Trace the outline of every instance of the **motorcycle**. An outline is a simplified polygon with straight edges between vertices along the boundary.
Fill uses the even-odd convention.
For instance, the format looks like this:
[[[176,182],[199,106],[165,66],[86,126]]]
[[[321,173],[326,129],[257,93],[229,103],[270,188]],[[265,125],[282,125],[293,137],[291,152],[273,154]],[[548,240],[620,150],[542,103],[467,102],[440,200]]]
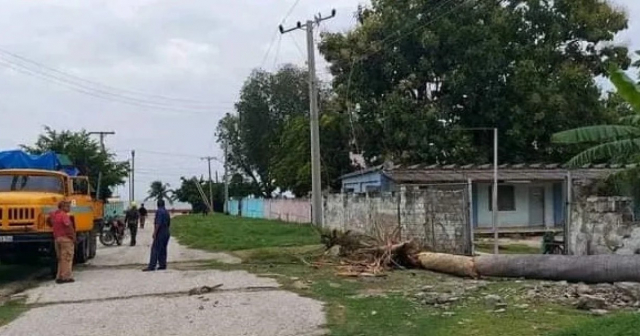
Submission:
[[[106,220],[100,230],[100,234],[99,239],[101,243],[105,246],[111,246],[115,244],[122,245],[123,242],[126,235],[126,229],[124,223],[115,216]]]

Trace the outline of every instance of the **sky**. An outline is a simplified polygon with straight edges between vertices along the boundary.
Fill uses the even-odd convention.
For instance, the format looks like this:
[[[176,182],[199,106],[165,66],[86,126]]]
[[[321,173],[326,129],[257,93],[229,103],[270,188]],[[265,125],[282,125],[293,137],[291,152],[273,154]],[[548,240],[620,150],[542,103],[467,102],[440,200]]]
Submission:
[[[164,0],[0,0],[0,91],[2,95],[0,102],[0,151],[35,142],[45,125],[60,130],[115,131],[116,135],[106,136],[106,146],[117,154],[120,160],[128,160],[131,150],[136,150],[135,199],[140,200],[145,197],[150,181],[161,180],[179,188],[179,176],[207,175],[207,165],[201,156],[223,156],[214,136],[217,121],[232,109],[245,78],[258,66],[271,71],[285,63],[304,65],[306,60],[305,32],[298,31],[281,36],[276,29],[284,19],[285,26],[294,25],[296,21],[309,19],[319,12],[328,15],[333,7],[337,10],[336,18],[322,23],[319,31],[345,31],[355,25],[354,12],[364,0],[192,0],[186,1]],[[610,0],[628,12],[630,28],[618,36],[617,41],[630,45],[632,50],[640,49],[640,0]],[[327,76],[326,63],[317,55],[319,76]],[[212,161],[212,170],[222,179],[223,168],[220,162]],[[128,199],[128,185],[116,190],[122,198]]]

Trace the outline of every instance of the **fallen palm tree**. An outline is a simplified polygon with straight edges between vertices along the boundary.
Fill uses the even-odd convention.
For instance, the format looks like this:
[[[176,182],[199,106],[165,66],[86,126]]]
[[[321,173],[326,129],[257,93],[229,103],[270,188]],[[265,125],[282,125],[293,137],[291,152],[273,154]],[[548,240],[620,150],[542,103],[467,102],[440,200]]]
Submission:
[[[485,255],[473,257],[441,253],[424,252],[418,245],[410,241],[400,241],[398,232],[394,231],[379,233],[383,230],[373,231],[379,234],[365,235],[348,232],[342,233],[335,231],[323,233],[323,241],[328,250],[338,250],[333,255],[340,258],[337,274],[341,276],[380,276],[387,270],[400,267],[419,268],[457,276],[474,278],[483,277],[502,277],[592,283],[640,282],[640,255],[601,255],[579,256],[553,255]]]
[[[634,282],[640,282],[640,256],[634,255],[601,255],[579,256],[545,255],[487,255],[471,257],[437,253],[422,252],[417,255],[418,266],[425,269],[448,274],[466,277],[503,277],[593,283]]]

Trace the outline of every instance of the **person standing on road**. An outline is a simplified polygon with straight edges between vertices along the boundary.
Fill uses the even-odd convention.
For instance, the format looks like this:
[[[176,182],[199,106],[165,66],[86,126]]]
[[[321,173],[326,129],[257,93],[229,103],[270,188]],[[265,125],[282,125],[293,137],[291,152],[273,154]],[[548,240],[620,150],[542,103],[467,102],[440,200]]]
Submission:
[[[139,209],[140,227],[140,229],[144,229],[144,227],[148,213],[146,208],[145,207],[144,202]]]
[[[167,267],[167,247],[170,237],[170,214],[166,209],[164,200],[160,199],[157,203],[157,210],[155,214],[153,240],[149,264],[147,268],[143,269],[144,272],[159,270],[165,270]]]
[[[130,231],[131,237],[131,241],[130,246],[135,246],[139,220],[139,212],[134,202],[132,201],[130,209],[126,212],[125,217],[125,223],[128,227]]]
[[[50,215],[49,220],[52,228],[55,244],[56,255],[58,263],[56,279],[56,283],[60,284],[73,282],[75,281],[72,277],[72,269],[76,237],[75,227],[69,215],[71,206],[69,201],[65,200],[58,203],[58,209]]]

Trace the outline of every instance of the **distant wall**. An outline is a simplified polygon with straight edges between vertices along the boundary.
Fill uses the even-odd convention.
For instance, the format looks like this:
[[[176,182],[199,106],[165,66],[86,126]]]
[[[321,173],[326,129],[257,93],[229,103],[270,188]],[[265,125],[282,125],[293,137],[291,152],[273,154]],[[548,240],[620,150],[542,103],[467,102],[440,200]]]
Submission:
[[[311,205],[309,199],[264,199],[263,210],[264,218],[268,219],[279,220],[287,222],[304,223],[311,223]]]
[[[311,223],[311,205],[309,199],[273,199],[251,198],[244,198],[242,199],[231,199],[228,204],[229,214],[231,215],[252,218],[269,219],[278,220],[295,223]]]

